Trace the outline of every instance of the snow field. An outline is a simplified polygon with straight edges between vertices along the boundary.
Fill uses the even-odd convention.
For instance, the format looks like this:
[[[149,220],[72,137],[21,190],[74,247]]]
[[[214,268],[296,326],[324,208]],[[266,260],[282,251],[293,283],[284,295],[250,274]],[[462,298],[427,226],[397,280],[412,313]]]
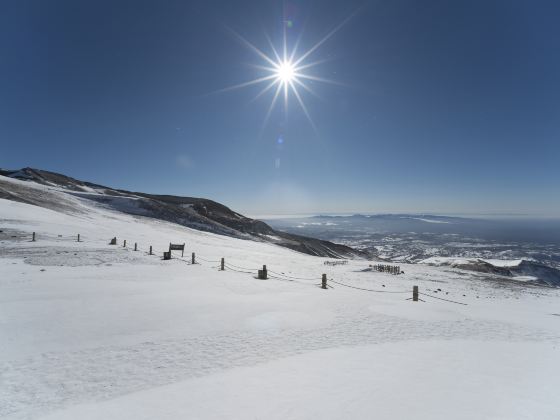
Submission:
[[[482,277],[447,268],[400,264],[406,275],[396,276],[375,272],[360,272],[369,262],[352,260],[345,266],[324,267],[325,259],[308,256],[268,244],[213,235],[167,223],[112,212],[76,198],[84,213],[69,215],[0,199],[0,229],[21,233],[27,238],[36,230],[37,241],[4,239],[0,244],[0,418],[14,419],[33,418],[163,418],[215,419],[398,418],[559,418],[560,410],[553,393],[560,383],[558,368],[560,325],[557,290],[487,282]],[[255,280],[256,275],[214,268],[222,256],[228,264],[256,269],[266,264],[269,270],[299,279]],[[186,244],[185,260],[190,260],[190,251],[212,262],[193,265],[178,259],[163,262],[159,257],[170,242]],[[364,288],[406,291],[410,294],[374,293],[337,286],[324,292],[317,285],[323,272],[342,282]],[[438,296],[464,302],[467,307],[426,298],[426,302],[408,302],[413,285]],[[112,236],[128,240],[128,248],[107,245]],[[148,246],[152,244],[159,256],[147,256]],[[137,241],[141,251],[130,250]],[[74,242],[79,232],[84,242]]]
[[[555,390],[542,382],[542,376],[559,375],[556,350],[541,344],[522,343],[512,349],[511,342],[438,341],[413,342],[406,346],[398,343],[320,350],[276,360],[259,366],[237,368],[146,391],[142,391],[97,404],[84,404],[48,415],[44,420],[97,419],[154,419],[171,420],[177,418],[200,419],[229,419],[233,418],[286,419],[399,419],[412,417],[422,419],[447,418],[470,420],[474,418],[515,419],[555,418],[558,414]]]

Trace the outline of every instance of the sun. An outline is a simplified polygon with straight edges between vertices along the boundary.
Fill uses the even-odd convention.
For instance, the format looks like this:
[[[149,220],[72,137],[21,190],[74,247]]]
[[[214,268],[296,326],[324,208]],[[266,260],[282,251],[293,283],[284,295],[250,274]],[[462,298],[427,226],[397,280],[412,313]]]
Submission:
[[[293,64],[289,61],[282,61],[278,66],[276,70],[277,78],[278,76],[278,81],[284,84],[290,84],[294,80],[296,76],[296,72]]]
[[[236,32],[231,30],[232,34],[244,45],[254,52],[262,59],[262,63],[252,66],[264,72],[262,76],[255,79],[219,90],[218,92],[223,92],[259,84],[266,84],[256,96],[254,100],[272,91],[272,99],[263,123],[264,128],[279,98],[283,96],[284,108],[287,114],[289,98],[293,96],[314,129],[316,128],[304,102],[301,90],[318,96],[311,88],[310,83],[317,82],[340,84],[336,82],[310,74],[308,70],[328,60],[320,60],[312,62],[307,61],[311,55],[341,28],[351,17],[351,15],[329,32],[308,50],[298,54],[298,46],[300,39],[296,42],[291,51],[288,50],[286,33],[284,29],[282,48],[276,48],[270,38],[266,36],[272,54],[267,54],[248,41]]]

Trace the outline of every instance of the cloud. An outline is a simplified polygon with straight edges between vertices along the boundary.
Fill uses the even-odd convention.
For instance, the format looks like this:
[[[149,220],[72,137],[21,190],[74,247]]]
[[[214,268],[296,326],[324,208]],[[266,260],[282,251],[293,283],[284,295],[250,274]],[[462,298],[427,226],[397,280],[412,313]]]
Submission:
[[[176,158],[176,164],[181,168],[186,169],[190,169],[194,167],[194,163],[192,159],[189,156],[185,155],[178,155]]]

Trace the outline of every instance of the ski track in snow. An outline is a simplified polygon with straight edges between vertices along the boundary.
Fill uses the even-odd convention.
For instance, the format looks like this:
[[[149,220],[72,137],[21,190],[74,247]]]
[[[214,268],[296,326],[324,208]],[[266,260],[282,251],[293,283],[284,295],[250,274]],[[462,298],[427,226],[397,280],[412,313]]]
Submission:
[[[155,342],[145,342],[130,346],[104,347],[64,353],[47,353],[15,362],[1,364],[2,382],[0,418],[29,418],[74,404],[106,400],[120,395],[240,366],[249,366],[280,358],[322,349],[410,340],[460,339],[511,341],[541,341],[559,343],[560,337],[548,332],[501,322],[474,320],[427,322],[411,320],[363,311],[347,316],[340,311],[330,327],[311,330],[285,330],[259,334],[244,332],[180,339],[171,339]]]

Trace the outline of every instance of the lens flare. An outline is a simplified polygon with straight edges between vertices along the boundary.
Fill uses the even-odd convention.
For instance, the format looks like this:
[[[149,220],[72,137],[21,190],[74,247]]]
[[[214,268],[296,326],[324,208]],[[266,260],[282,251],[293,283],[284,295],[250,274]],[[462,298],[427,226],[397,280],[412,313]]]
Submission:
[[[341,28],[353,16],[351,15],[329,32],[308,50],[298,55],[298,50],[299,38],[289,53],[287,45],[286,28],[283,35],[282,49],[278,50],[268,36],[266,37],[273,55],[268,55],[236,32],[231,30],[232,34],[244,45],[255,53],[263,62],[255,67],[266,73],[261,77],[222,89],[218,92],[228,91],[265,83],[265,85],[254,99],[261,97],[269,91],[273,95],[263,123],[264,128],[279,98],[282,93],[285,111],[287,110],[289,98],[293,96],[314,129],[316,128],[305,104],[302,96],[298,89],[299,88],[316,95],[309,85],[310,82],[318,82],[339,84],[337,82],[307,73],[310,69],[328,60],[322,60],[311,62],[305,62],[309,57]]]

